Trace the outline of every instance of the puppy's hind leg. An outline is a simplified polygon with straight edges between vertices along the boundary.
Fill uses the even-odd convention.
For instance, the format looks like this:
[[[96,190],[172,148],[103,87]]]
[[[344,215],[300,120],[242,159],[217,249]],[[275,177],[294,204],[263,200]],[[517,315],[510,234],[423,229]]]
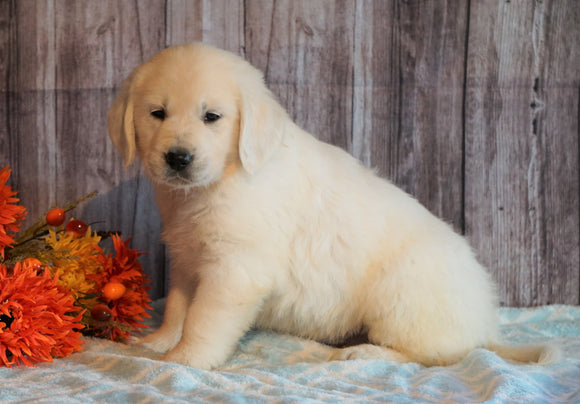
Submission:
[[[362,344],[348,347],[335,349],[328,358],[329,361],[342,360],[366,359],[369,360],[384,360],[402,363],[406,363],[412,361],[406,355],[390,348],[371,344]]]

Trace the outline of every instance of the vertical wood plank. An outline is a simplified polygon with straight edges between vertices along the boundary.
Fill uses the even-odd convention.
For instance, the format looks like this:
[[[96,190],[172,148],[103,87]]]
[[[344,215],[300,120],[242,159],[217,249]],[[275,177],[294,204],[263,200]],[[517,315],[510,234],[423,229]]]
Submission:
[[[10,2],[6,1],[0,1],[0,168],[4,167],[9,161],[8,155],[10,138],[9,137],[10,130],[8,112],[9,105],[8,96],[8,83],[10,71],[9,62],[12,59],[11,54],[13,51],[10,40],[12,29],[12,8]]]
[[[267,83],[289,112],[290,116],[302,127],[321,139],[345,148],[348,146],[352,125],[352,58],[354,19],[354,3],[350,1],[312,1],[304,0],[288,2],[261,1],[246,2],[246,55],[248,60],[264,72]]]
[[[355,155],[375,168],[416,197],[434,213],[452,223],[458,231],[462,231],[462,154],[463,150],[462,125],[463,90],[467,19],[467,1],[429,2],[357,1],[355,36],[354,104],[352,149]]]
[[[578,52],[571,50],[578,47],[578,4],[572,1],[561,1],[556,4],[539,2],[472,2],[470,26],[466,103],[466,231],[482,258],[498,279],[502,304],[527,306],[558,301],[578,303],[578,111]],[[558,88],[553,87],[552,71],[556,72]],[[554,131],[555,119],[564,119],[557,124],[560,134]],[[548,59],[548,52],[559,54],[556,59]],[[556,250],[558,256],[566,259],[556,258],[549,249]],[[554,190],[553,183],[560,192],[547,193]]]
[[[167,0],[167,23],[166,28],[167,46],[176,45],[198,41],[222,48],[238,54],[242,51],[244,34],[244,2],[240,0],[202,0],[198,1],[184,0]]]
[[[505,21],[506,28],[511,26],[522,31],[515,33],[521,38],[528,38],[532,10],[523,3],[497,6],[489,4],[472,4],[470,27],[466,104],[466,231],[484,261],[498,280],[502,304],[509,304],[514,300],[508,293],[519,294],[516,276],[532,269],[532,260],[525,252],[531,250],[526,242],[531,234],[526,222],[527,212],[525,197],[527,189],[526,174],[530,156],[527,139],[531,131],[528,101],[533,83],[528,67],[521,77],[527,85],[518,87],[516,70],[521,70],[523,66],[509,65],[510,60],[529,62],[530,43],[519,45],[500,35]],[[500,58],[503,69],[499,72]],[[516,53],[512,59],[512,52]]]
[[[9,112],[10,99],[8,95],[10,87],[10,76],[12,72],[12,63],[14,56],[15,49],[11,46],[13,41],[11,38],[14,34],[14,8],[11,2],[7,1],[0,1],[0,168],[10,163],[9,154],[10,154],[11,132]]]
[[[7,10],[9,15],[7,43],[9,50],[5,61],[6,71],[6,96],[2,98],[6,101],[5,129],[7,137],[3,149],[5,160],[1,163],[12,165],[12,178],[22,203],[26,204],[28,211],[27,223],[31,223],[37,214],[38,205],[50,206],[55,203],[54,190],[57,180],[53,174],[52,168],[56,160],[56,152],[54,138],[55,122],[54,93],[49,94],[42,91],[44,87],[54,88],[54,26],[45,23],[54,19],[54,10],[53,3],[49,1],[43,2],[24,1],[10,3]]]
[[[13,29],[12,25],[13,19],[13,7],[10,1],[3,0],[5,1],[0,1],[0,91],[4,92],[7,91],[8,80],[10,71],[8,62],[10,55],[13,50],[10,45],[11,45],[10,39],[12,34]]]

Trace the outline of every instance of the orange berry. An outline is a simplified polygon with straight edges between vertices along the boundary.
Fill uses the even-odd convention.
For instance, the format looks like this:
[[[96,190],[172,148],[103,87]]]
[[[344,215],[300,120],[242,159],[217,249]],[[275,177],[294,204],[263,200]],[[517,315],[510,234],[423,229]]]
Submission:
[[[66,215],[64,210],[59,208],[56,208],[49,211],[46,216],[46,221],[48,225],[56,227],[61,225],[64,223]]]
[[[125,294],[126,288],[122,283],[116,282],[109,282],[104,286],[103,290],[103,294],[107,300],[116,300],[120,298]]]

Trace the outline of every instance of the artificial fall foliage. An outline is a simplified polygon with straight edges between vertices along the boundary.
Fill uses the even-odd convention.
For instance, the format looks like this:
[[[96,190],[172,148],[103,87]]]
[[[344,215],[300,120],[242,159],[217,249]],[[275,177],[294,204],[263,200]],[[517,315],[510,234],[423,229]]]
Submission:
[[[18,199],[15,198],[16,192],[11,189],[10,187],[5,185],[11,173],[9,167],[5,167],[0,170],[0,257],[4,260],[5,252],[5,248],[13,245],[14,241],[13,237],[14,233],[18,232],[20,226],[20,222],[26,217],[26,211],[24,207],[17,205]]]
[[[82,313],[75,305],[75,300],[68,290],[58,285],[57,281],[58,275],[53,276],[47,271],[40,273],[31,262],[26,263],[18,263],[12,268],[10,276],[5,265],[0,265],[0,347],[0,360],[4,365],[9,367],[14,364],[23,363],[30,366],[33,362],[46,361],[51,361],[53,357],[63,357],[81,349],[83,342],[80,338],[80,332],[84,327],[81,321]]]
[[[82,349],[82,335],[102,337],[117,341],[125,341],[132,331],[144,327],[143,321],[148,315],[149,303],[147,279],[137,258],[143,253],[132,249],[118,234],[102,233],[112,239],[114,252],[108,252],[101,246],[103,237],[80,220],[72,219],[65,225],[66,213],[94,195],[90,194],[62,208],[54,208],[16,238],[26,214],[25,208],[19,205],[15,193],[7,183],[11,172],[9,166],[0,169],[0,365],[9,366],[22,364],[31,366],[35,363],[66,356]]]

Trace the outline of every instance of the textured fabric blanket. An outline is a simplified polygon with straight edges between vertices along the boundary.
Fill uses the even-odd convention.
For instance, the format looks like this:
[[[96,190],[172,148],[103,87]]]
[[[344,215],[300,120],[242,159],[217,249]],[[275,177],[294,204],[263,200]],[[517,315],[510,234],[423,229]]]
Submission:
[[[357,360],[341,362],[324,362],[331,348],[303,339],[257,330],[247,333],[233,357],[220,370],[203,371],[159,360],[160,355],[139,347],[88,338],[83,351],[50,363],[39,364],[35,367],[0,368],[0,403],[58,403],[123,402],[155,403],[164,402],[230,402],[234,403],[289,402],[370,402],[518,402],[535,403],[580,402],[580,306],[548,306],[532,309],[500,308],[503,338],[510,343],[523,343],[552,341],[561,347],[564,354],[558,363],[545,367],[507,362],[491,352],[481,349],[472,352],[462,361],[452,366],[427,368],[416,364],[400,364],[377,360]],[[158,301],[151,322],[152,329],[160,324],[164,301]]]

